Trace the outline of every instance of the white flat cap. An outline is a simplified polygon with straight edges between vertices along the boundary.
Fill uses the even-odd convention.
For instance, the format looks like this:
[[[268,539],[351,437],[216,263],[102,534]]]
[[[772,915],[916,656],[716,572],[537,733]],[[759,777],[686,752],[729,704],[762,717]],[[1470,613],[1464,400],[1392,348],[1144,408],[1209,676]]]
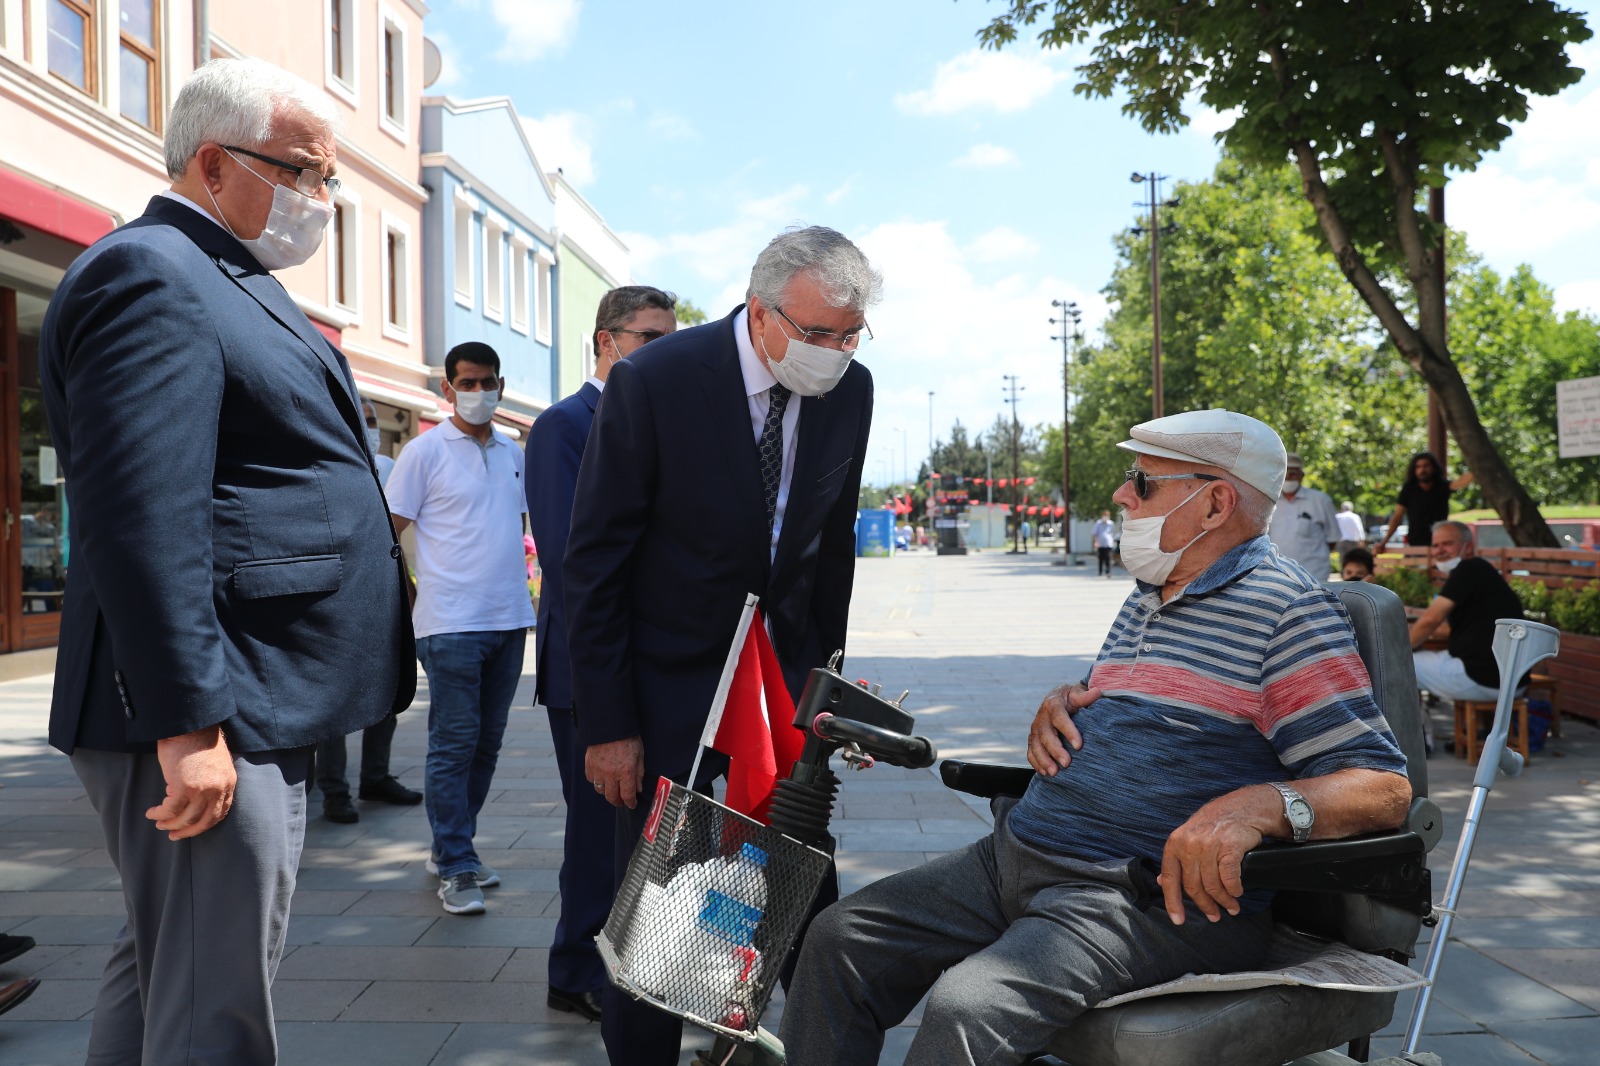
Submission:
[[[1210,409],[1172,415],[1139,424],[1130,429],[1131,438],[1118,446],[1133,452],[1221,468],[1275,501],[1280,494],[1287,466],[1286,449],[1277,433],[1268,425],[1252,417],[1222,409]]]

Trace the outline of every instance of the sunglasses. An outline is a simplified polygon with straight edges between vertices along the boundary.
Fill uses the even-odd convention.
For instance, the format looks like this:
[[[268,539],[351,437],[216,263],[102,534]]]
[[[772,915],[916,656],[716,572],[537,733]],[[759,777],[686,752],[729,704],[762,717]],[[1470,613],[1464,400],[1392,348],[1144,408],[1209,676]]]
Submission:
[[[1148,498],[1151,482],[1173,480],[1199,480],[1210,482],[1223,480],[1220,476],[1197,473],[1189,474],[1149,475],[1142,469],[1135,468],[1125,471],[1125,481],[1132,482],[1138,499],[1143,500]]]

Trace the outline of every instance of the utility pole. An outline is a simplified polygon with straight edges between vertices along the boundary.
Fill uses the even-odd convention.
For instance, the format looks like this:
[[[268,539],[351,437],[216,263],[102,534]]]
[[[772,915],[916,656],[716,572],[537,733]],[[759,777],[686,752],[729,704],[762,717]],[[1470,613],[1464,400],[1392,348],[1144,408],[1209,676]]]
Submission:
[[[1164,394],[1162,370],[1159,251],[1159,238],[1163,230],[1159,223],[1159,207],[1175,207],[1180,202],[1176,199],[1164,202],[1160,199],[1159,184],[1167,178],[1154,172],[1147,174],[1136,172],[1130,176],[1130,182],[1146,184],[1146,202],[1135,206],[1148,207],[1150,219],[1148,229],[1151,241],[1152,357],[1152,418],[1161,418],[1164,412]],[[1136,236],[1146,232],[1145,227],[1135,227],[1131,230]],[[1163,232],[1172,233],[1177,227],[1169,223]]]
[[[933,400],[935,393],[932,389],[928,391],[929,407],[928,436],[928,446],[930,467],[930,471],[933,463],[934,434],[933,429]]]
[[[1024,386],[1018,386],[1019,377],[1015,375],[1003,375],[1003,379],[1010,383],[1002,390],[1010,392],[1009,399],[1005,401],[1011,405],[1013,416],[1013,424],[1011,437],[1012,471],[1011,487],[1012,507],[1014,518],[1014,547],[1011,554],[1026,553],[1026,546],[1021,534],[1022,517],[1019,496],[1019,447],[1020,425],[1017,414],[1018,390],[1025,390]]]
[[[1071,527],[1072,518],[1070,496],[1070,420],[1071,410],[1070,387],[1070,344],[1081,342],[1081,334],[1078,329],[1081,318],[1081,312],[1076,302],[1056,300],[1051,305],[1061,310],[1061,319],[1051,318],[1049,322],[1062,328],[1060,335],[1051,339],[1061,341],[1063,353],[1063,380],[1064,402],[1062,475],[1063,521],[1063,547],[1065,558],[1070,559],[1073,554]],[[1070,319],[1071,329],[1066,328]]]

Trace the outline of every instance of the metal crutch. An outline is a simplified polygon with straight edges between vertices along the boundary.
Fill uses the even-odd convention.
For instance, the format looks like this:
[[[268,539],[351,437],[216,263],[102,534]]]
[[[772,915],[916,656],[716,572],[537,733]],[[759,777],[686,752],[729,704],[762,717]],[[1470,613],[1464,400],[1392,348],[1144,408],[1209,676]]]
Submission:
[[[1482,812],[1498,771],[1512,778],[1522,773],[1523,755],[1506,747],[1517,686],[1526,672],[1540,662],[1555,655],[1559,648],[1560,631],[1547,625],[1523,620],[1499,619],[1496,624],[1492,648],[1499,668],[1501,681],[1493,724],[1480,755],[1466,816],[1447,885],[1445,899],[1434,911],[1441,916],[1433,935],[1424,972],[1427,982],[1419,991],[1406,1032],[1403,1052],[1408,1055],[1416,1050],[1442,956],[1452,924]]]

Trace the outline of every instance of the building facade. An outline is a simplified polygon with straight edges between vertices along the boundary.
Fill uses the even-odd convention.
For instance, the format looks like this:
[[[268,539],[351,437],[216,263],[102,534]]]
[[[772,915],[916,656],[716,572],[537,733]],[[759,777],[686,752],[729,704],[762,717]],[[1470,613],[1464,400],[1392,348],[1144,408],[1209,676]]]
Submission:
[[[457,344],[473,340],[491,345],[500,356],[507,385],[497,417],[523,429],[554,400],[559,281],[555,255],[555,195],[510,101],[504,97],[459,102],[445,96],[422,99],[422,181],[430,193],[423,218],[425,353],[432,374],[440,378],[445,354]]]
[[[593,330],[600,299],[612,288],[629,283],[629,250],[595,210],[567,181],[559,171],[548,175],[555,194],[556,263],[560,279],[558,321],[560,325],[553,388],[557,397],[564,397],[576,391],[595,368]]]
[[[423,354],[421,231],[426,192],[419,177],[424,5],[418,0],[285,0],[270,5],[205,0],[0,0],[0,509],[0,675],[31,671],[56,643],[61,595],[70,558],[63,485],[43,417],[37,379],[37,340],[45,309],[67,266],[93,241],[142,213],[149,198],[168,185],[162,153],[163,119],[183,82],[206,57],[252,55],[277,63],[327,91],[342,113],[337,159],[344,184],[329,233],[313,260],[278,275],[303,310],[348,356],[361,392],[377,404],[390,454],[439,409]]]

